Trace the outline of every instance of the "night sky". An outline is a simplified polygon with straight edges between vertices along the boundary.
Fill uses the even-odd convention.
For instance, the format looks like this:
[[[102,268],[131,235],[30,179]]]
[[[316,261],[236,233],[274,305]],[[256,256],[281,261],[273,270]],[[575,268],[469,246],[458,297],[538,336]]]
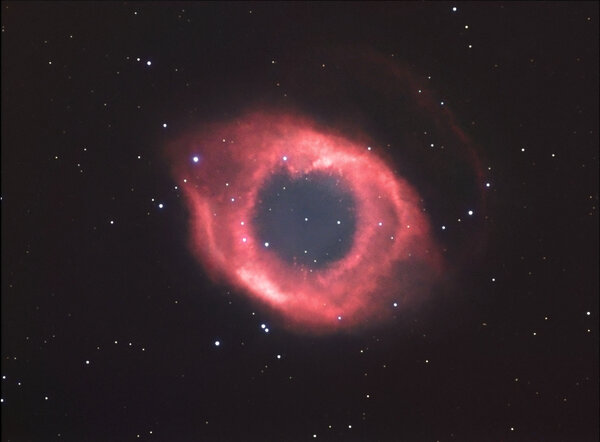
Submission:
[[[598,383],[598,117],[598,2],[496,3],[166,3],[2,2],[2,124],[1,128],[2,286],[2,441],[467,441],[596,441],[600,437]],[[225,190],[196,184],[213,173],[228,173],[227,164],[210,164],[210,142],[191,153],[183,141],[208,125],[243,127],[250,111],[309,118],[321,131],[332,131],[364,147],[365,158],[377,158],[421,196],[415,203],[432,229],[426,236],[440,253],[440,266],[407,264],[385,271],[386,282],[368,281],[373,272],[386,267],[387,247],[376,247],[351,274],[377,286],[356,298],[371,315],[359,321],[339,314],[340,329],[316,329],[294,322],[295,314],[264,305],[259,284],[248,291],[222,273],[235,268],[239,255],[226,255],[220,274],[198,251],[214,256],[232,230],[215,220],[215,241],[202,235],[185,188],[215,197]],[[260,184],[245,174],[232,191],[257,190],[249,220],[262,255],[276,257],[288,266],[278,276],[283,284],[299,270],[320,274],[348,257],[365,216],[359,197],[341,177],[313,171],[293,178],[282,169]],[[251,156],[266,149],[265,143],[225,137],[222,144],[240,143],[252,172]],[[434,256],[429,244],[417,240],[402,251]],[[187,184],[181,170],[192,171]]]

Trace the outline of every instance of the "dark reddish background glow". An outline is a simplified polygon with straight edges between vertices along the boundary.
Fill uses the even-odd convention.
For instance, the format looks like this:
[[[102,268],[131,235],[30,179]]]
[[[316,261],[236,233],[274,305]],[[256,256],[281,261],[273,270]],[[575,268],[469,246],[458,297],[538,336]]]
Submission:
[[[440,252],[430,234],[431,228],[423,210],[416,190],[405,180],[395,174],[370,146],[367,137],[347,138],[329,128],[325,130],[306,118],[295,115],[255,112],[227,122],[205,126],[182,137],[170,146],[174,174],[185,195],[191,214],[191,243],[193,251],[212,276],[234,286],[279,313],[286,326],[313,332],[331,331],[384,320],[392,315],[395,308],[402,308],[413,300],[426,294],[426,287],[440,274],[442,263]],[[303,265],[287,263],[258,240],[252,220],[259,190],[273,175],[283,171],[295,179],[314,172],[338,177],[354,196],[356,205],[356,229],[350,250],[343,258],[323,268],[313,269]]]

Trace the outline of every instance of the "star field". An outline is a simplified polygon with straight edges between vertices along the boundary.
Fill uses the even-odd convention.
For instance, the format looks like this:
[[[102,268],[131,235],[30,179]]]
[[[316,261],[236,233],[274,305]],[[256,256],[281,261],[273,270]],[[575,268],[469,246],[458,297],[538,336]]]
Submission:
[[[1,384],[2,440],[130,441],[363,441],[598,440],[598,94],[598,4],[593,2],[515,3],[117,3],[2,2],[2,187],[2,313]],[[430,259],[426,265],[391,270],[378,288],[399,287],[382,297],[370,290],[361,308],[331,310],[332,330],[325,332],[289,326],[294,320],[225,278],[214,277],[210,262],[197,259],[190,188],[221,197],[208,213],[221,234],[229,216],[236,227],[232,250],[256,244],[259,258],[274,256],[291,267],[277,276],[294,286],[292,267],[318,274],[348,256],[367,214],[379,252],[346,277],[354,280],[386,267],[386,249],[400,243],[399,231],[414,239],[402,259]],[[231,172],[234,160],[258,172],[250,153],[267,151],[265,145],[234,137],[224,129],[242,128],[249,110],[268,108],[277,117],[304,115],[321,127],[334,129],[415,189],[414,211],[422,217],[393,231],[388,218],[362,213],[360,197],[341,176],[312,172],[295,176],[276,172],[257,188],[257,204],[246,212],[237,211],[255,183]],[[235,152],[239,144],[248,156],[232,155],[232,162],[211,163],[211,152]],[[178,151],[177,164],[164,150],[180,138],[197,142]],[[285,167],[296,165],[295,150],[284,145],[276,160]],[[383,207],[389,196],[370,184],[372,208]],[[217,128],[213,139],[186,137],[204,124]],[[222,272],[240,264],[227,255]],[[364,320],[352,322],[353,313],[366,315]]]

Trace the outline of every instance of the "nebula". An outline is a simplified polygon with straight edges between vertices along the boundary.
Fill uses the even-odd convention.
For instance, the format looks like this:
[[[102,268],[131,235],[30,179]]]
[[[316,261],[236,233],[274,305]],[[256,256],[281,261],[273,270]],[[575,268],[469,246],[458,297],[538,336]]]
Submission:
[[[443,194],[444,181],[455,184],[456,163],[444,172],[435,157],[424,165],[420,151],[418,133],[423,120],[405,121],[416,127],[406,131],[412,136],[403,138],[407,162],[399,166],[392,161],[382,144],[360,127],[322,123],[303,111],[272,109],[264,105],[223,121],[199,124],[172,142],[167,149],[174,178],[184,195],[189,208],[191,249],[211,277],[250,297],[273,314],[287,328],[306,332],[325,333],[378,324],[390,318],[398,311],[426,298],[431,287],[447,269],[449,244],[433,232],[431,216],[436,216],[435,210],[428,210],[423,197],[410,180],[423,171],[432,170],[428,184],[422,186],[429,200],[435,197],[445,209]],[[351,200],[346,218],[352,225],[346,233],[344,249],[324,264],[314,265],[293,248],[283,249],[265,241],[265,230],[260,213],[265,210],[265,190],[280,178],[287,183],[301,182],[318,176]],[[434,102],[405,71],[390,67],[387,61],[369,59],[371,63],[383,66],[402,92],[403,101],[414,96],[411,116],[425,115],[431,131],[447,142],[446,152],[462,161],[472,173],[473,181],[462,187],[479,186],[483,178],[467,137],[458,127],[447,110],[438,114],[431,111]],[[446,194],[453,208],[458,204],[455,195],[465,195],[460,185],[451,184]],[[294,228],[283,226],[287,231],[279,240],[294,243]],[[317,195],[322,191],[316,186],[312,191]],[[479,191],[474,191],[480,207]]]
[[[411,277],[395,274],[404,267],[408,273],[420,266],[428,268],[431,278],[439,272],[441,258],[429,234],[430,226],[419,205],[419,196],[409,183],[399,177],[365,144],[319,128],[308,119],[296,116],[254,113],[225,124],[215,125],[176,142],[181,156],[176,172],[192,212],[192,237],[193,249],[203,264],[211,272],[278,311],[293,324],[317,330],[345,328],[376,317],[402,299],[406,281]],[[352,245],[342,258],[322,268],[312,268],[307,265],[286,262],[257,238],[257,228],[252,222],[260,188],[275,174],[287,173],[292,179],[316,172],[338,178],[354,197],[356,205],[356,227]]]

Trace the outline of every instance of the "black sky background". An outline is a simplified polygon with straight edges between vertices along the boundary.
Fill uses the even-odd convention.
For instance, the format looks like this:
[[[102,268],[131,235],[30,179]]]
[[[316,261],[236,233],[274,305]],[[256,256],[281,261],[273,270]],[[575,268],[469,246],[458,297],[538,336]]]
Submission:
[[[2,441],[128,441],[290,441],[317,440],[365,441],[598,440],[598,6],[597,2],[367,3],[166,3],[2,2],[2,351]],[[480,253],[463,264],[455,281],[419,308],[402,313],[390,324],[348,334],[319,337],[295,334],[274,326],[267,335],[259,326],[275,319],[225,285],[213,284],[188,251],[188,215],[161,151],[173,136],[207,120],[228,120],[255,101],[294,106],[325,120],[340,106],[318,96],[325,88],[317,82],[311,91],[283,82],[292,66],[306,60],[305,79],[320,69],[330,48],[366,48],[394,56],[418,74],[431,76],[430,88],[447,101],[461,125],[479,147],[491,184],[476,235],[465,228],[449,242],[458,251],[485,244]],[[416,169],[410,181],[426,190],[437,178]],[[379,102],[358,90],[356,96],[366,109],[379,109]],[[443,202],[443,211],[452,209],[454,198]]]

